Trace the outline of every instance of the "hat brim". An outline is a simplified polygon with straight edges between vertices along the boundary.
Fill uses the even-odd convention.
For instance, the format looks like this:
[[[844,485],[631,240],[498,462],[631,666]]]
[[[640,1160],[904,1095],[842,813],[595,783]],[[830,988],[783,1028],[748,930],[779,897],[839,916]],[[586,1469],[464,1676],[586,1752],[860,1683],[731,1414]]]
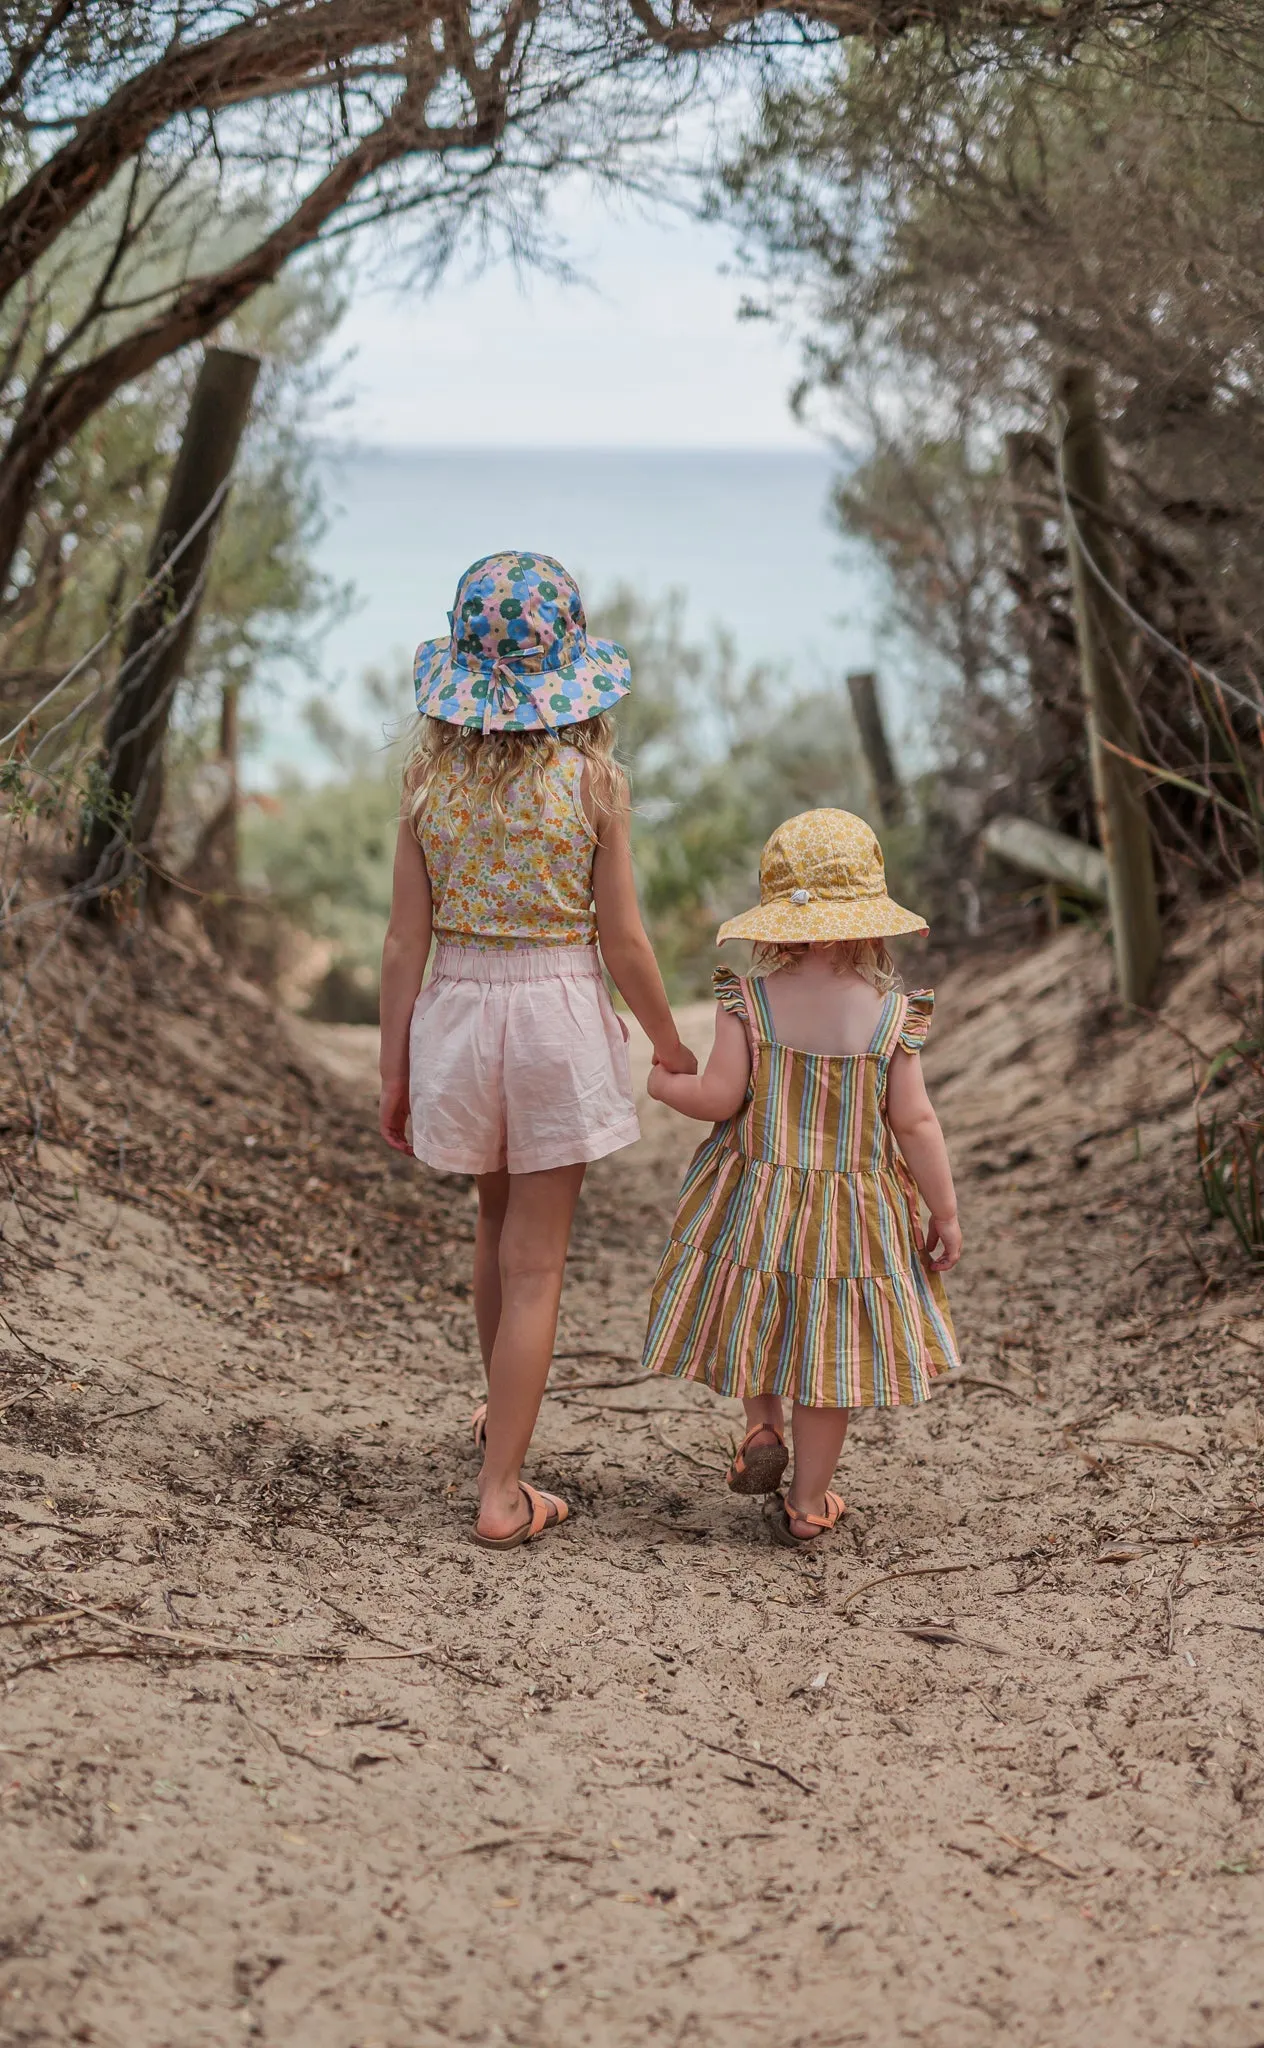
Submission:
[[[717,945],[740,939],[763,944],[817,944],[928,933],[927,921],[883,895],[870,898],[839,900],[814,900],[802,906],[783,901],[761,905],[723,922],[717,935]]]
[[[625,649],[617,643],[587,637],[581,655],[554,670],[522,672],[523,692],[511,710],[487,709],[489,683],[486,675],[467,666],[453,651],[449,638],[426,641],[418,647],[414,663],[414,686],[419,714],[456,725],[486,731],[550,731],[586,721],[613,707],[631,688],[631,661]]]

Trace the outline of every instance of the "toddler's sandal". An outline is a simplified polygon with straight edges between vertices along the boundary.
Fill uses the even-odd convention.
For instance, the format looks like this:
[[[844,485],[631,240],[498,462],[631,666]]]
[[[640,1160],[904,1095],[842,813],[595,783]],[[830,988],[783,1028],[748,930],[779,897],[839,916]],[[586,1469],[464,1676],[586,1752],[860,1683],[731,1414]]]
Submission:
[[[522,1546],[566,1521],[569,1516],[569,1508],[562,1498],[536,1489],[525,1482],[520,1482],[521,1491],[527,1502],[530,1511],[527,1520],[507,1537],[499,1538],[487,1537],[474,1530],[474,1542],[480,1546],[496,1550],[506,1550]]]
[[[486,1424],[488,1404],[484,1401],[477,1405],[471,1416],[469,1426],[475,1449],[482,1453],[486,1447]]]
[[[731,1490],[742,1495],[769,1495],[777,1492],[789,1461],[789,1454],[782,1435],[770,1424],[761,1424],[750,1430],[738,1448],[726,1476],[726,1483]],[[754,1438],[769,1433],[773,1435],[775,1443],[754,1445]]]
[[[785,1547],[802,1549],[815,1546],[821,1542],[823,1536],[833,1531],[845,1510],[843,1497],[827,1491],[826,1498],[827,1515],[818,1517],[796,1511],[787,1499],[780,1501],[770,1526],[774,1540]],[[802,1536],[796,1533],[792,1525],[793,1520],[808,1525],[815,1531],[811,1536]]]

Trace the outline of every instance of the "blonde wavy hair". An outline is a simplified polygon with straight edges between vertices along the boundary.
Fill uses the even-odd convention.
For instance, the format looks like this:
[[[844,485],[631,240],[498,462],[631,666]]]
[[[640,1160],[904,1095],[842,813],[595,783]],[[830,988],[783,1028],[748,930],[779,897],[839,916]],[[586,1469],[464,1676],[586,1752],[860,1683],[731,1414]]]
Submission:
[[[529,776],[533,792],[542,802],[547,794],[546,773],[565,748],[580,753],[588,770],[588,792],[598,821],[616,815],[627,806],[626,781],[614,755],[615,733],[613,721],[606,712],[556,731],[487,733],[428,717],[420,717],[403,773],[403,807],[417,837],[441,785],[445,791],[465,789],[486,797],[501,829],[508,825],[507,792],[523,775]],[[585,815],[584,824],[594,843],[598,835]],[[447,778],[454,767],[454,783]]]
[[[879,938],[835,942],[823,949],[831,953],[834,972],[853,971],[884,996],[902,988],[901,978],[886,944]],[[755,946],[753,952],[753,972],[765,975],[796,965],[810,948],[803,944],[764,944]]]

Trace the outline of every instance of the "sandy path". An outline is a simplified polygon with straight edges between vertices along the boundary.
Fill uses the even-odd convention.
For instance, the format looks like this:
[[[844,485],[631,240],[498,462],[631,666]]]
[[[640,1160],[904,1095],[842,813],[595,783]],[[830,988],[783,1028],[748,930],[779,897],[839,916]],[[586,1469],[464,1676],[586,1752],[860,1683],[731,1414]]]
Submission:
[[[1185,1140],[1179,1060],[1158,1032],[1099,1042],[1102,959],[1075,936],[989,979],[959,975],[929,1062],[961,1170],[971,1251],[953,1291],[974,1377],[911,1415],[862,1419],[845,1456],[846,1535],[819,1556],[787,1556],[719,1479],[737,1414],[682,1386],[633,1384],[645,1293],[691,1131],[650,1104],[642,1146],[590,1174],[534,1473],[573,1502],[574,1524],[550,1542],[498,1559],[467,1543],[474,1466],[462,1429],[478,1376],[459,1281],[356,1344],[326,1317],[313,1285],[301,1329],[251,1324],[161,1220],[83,1196],[77,1221],[45,1226],[58,1263],[9,1315],[53,1365],[36,1409],[0,1448],[13,1613],[96,1605],[110,1619],[4,1631],[2,2042],[189,2048],[252,2040],[292,2048],[429,2048],[429,2044],[927,2044],[927,2048],[1259,2048],[1264,2041],[1264,1796],[1258,1524],[1264,1327],[1258,1291],[1205,1297],[1173,1234],[1142,1236],[1129,1197]],[[366,1041],[345,1031],[305,1045],[363,1088]],[[446,1253],[460,1273],[471,1214],[462,1196]],[[1192,967],[1186,1013],[1213,1000]]]

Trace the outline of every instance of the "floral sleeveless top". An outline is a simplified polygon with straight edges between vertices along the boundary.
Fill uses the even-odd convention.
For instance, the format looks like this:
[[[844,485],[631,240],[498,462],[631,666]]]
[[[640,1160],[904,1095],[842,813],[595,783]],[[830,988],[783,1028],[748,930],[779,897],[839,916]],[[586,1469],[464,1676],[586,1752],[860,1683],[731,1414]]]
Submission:
[[[594,844],[582,811],[581,782],[584,762],[579,750],[563,746],[546,768],[543,800],[533,774],[524,771],[503,794],[508,823],[503,825],[479,788],[460,784],[453,763],[436,787],[419,835],[432,890],[435,938],[441,943],[480,947],[595,945],[597,933],[592,894]]]

